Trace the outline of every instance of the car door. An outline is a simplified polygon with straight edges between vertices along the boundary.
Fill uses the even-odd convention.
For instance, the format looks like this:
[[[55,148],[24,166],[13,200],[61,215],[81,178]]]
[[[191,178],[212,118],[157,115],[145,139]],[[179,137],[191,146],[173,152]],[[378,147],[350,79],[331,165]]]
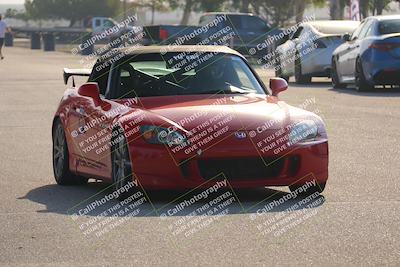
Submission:
[[[364,20],[356,29],[352,34],[350,37],[350,40],[345,43],[341,46],[336,59],[337,64],[337,68],[339,75],[343,77],[344,79],[348,79],[348,77],[351,73],[351,67],[349,66],[349,62],[351,54],[351,50],[365,24]]]
[[[362,45],[366,40],[366,39],[371,31],[374,24],[375,19],[368,19],[365,24],[363,28],[360,32],[358,40],[356,43],[355,49],[350,53],[350,62],[349,67],[353,66],[354,67],[349,70],[350,72],[350,76],[354,79],[355,79],[356,65],[357,59],[360,55],[362,49]]]
[[[92,19],[93,35],[99,35],[101,34],[103,30],[102,25],[102,20],[103,19],[99,18],[96,17]]]
[[[299,42],[299,38],[304,28],[305,27],[301,26],[290,36],[288,41],[285,42],[285,43],[278,47],[278,50],[280,61],[282,72],[283,75],[287,75],[290,76],[294,74],[295,59],[297,42],[298,43]]]
[[[111,174],[110,151],[108,144],[111,130],[109,129],[114,116],[110,116],[110,110],[112,106],[112,102],[106,100],[104,96],[108,83],[108,79],[110,67],[102,67],[101,62],[97,62],[89,79],[89,82],[95,82],[98,84],[100,91],[100,97],[105,104],[100,105],[96,105],[91,97],[78,96],[80,100],[79,100],[75,108],[79,126],[79,133],[77,141],[77,146],[79,149],[79,160],[77,166],[77,172],[87,174],[104,179],[105,178],[109,178]]]
[[[371,25],[373,21],[374,20],[368,19],[367,19],[364,24],[359,33],[356,39],[352,40],[348,48],[348,57],[346,69],[347,75],[353,79],[354,79],[354,77],[356,66],[356,61],[360,53],[360,47],[361,43],[365,37],[367,32]]]
[[[114,124],[117,118],[122,114],[131,111],[131,107],[137,106],[137,100],[135,91],[132,88],[133,77],[131,72],[132,68],[124,68],[124,66],[129,66],[129,63],[124,63],[125,59],[115,62],[106,71],[102,70],[96,75],[92,75],[88,81],[98,82],[102,94],[100,96],[104,105],[94,105],[92,100],[85,108],[85,118],[91,127],[85,132],[86,139],[91,138],[93,148],[85,153],[92,165],[88,166],[80,165],[79,170],[81,172],[93,174],[104,179],[111,179],[112,163],[111,165],[112,141],[112,137],[116,137],[113,132],[117,125]],[[107,79],[104,78],[104,74],[107,74]],[[98,66],[103,65],[99,61]],[[101,89],[105,87],[104,91]]]
[[[318,36],[316,32],[308,25],[304,25],[302,30],[298,36],[295,41],[296,46],[295,49],[295,54],[297,51],[302,71],[303,74],[312,73],[315,67],[314,68],[315,61],[318,61],[318,53],[320,53],[317,49],[317,52],[314,47],[315,41]],[[296,54],[293,57],[295,63]]]
[[[107,127],[107,119],[102,116],[102,106],[96,106],[92,98],[81,96],[82,100],[77,108],[80,123],[80,136],[78,145],[80,150],[80,159],[77,165],[77,172],[82,173],[89,174],[95,177],[105,177],[104,173],[106,166],[102,162],[102,155],[99,154],[99,150],[102,145],[103,129]]]
[[[72,156],[71,169],[72,167],[76,172],[81,162],[84,166],[85,162],[85,154],[83,150],[85,143],[85,139],[87,138],[85,134],[85,127],[86,123],[83,115],[84,111],[81,107],[86,105],[89,100],[83,97],[78,94],[71,95],[71,100],[69,108],[67,115],[68,120],[66,132],[69,133],[67,137],[70,141],[68,145],[69,152]]]
[[[347,52],[348,52],[350,44],[349,40],[340,45],[335,51],[334,54],[335,57],[336,71],[338,75],[338,77],[346,77],[346,74],[348,74],[348,69],[346,71],[346,68],[348,68],[347,64],[347,60],[348,56]]]

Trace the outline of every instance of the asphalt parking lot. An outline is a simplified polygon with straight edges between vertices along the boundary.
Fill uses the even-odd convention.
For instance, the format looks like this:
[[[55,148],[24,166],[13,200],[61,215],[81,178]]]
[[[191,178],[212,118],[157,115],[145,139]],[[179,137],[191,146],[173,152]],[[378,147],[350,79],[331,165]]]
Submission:
[[[148,192],[152,203],[144,204],[142,213],[134,217],[125,217],[122,223],[99,237],[92,235],[84,235],[77,222],[70,214],[77,204],[93,196],[102,197],[107,186],[93,181],[88,186],[62,187],[56,185],[53,177],[51,161],[51,124],[53,114],[65,88],[62,79],[62,67],[80,67],[79,58],[65,53],[54,52],[48,53],[20,48],[10,48],[5,50],[6,59],[0,63],[0,237],[0,265],[135,265],[143,264],[158,265],[185,265],[195,262],[199,265],[294,265],[298,264],[333,265],[375,265],[400,266],[400,181],[399,131],[400,127],[400,90],[380,90],[368,93],[358,93],[351,89],[337,90],[332,88],[328,79],[319,79],[309,86],[299,86],[291,83],[289,89],[281,94],[282,99],[295,106],[303,105],[307,110],[316,112],[324,118],[328,129],[330,157],[330,175],[327,186],[317,206],[284,213],[281,208],[254,219],[254,212],[250,207],[271,202],[280,198],[290,191],[286,188],[274,188],[237,192],[238,203],[232,205],[227,215],[216,218],[197,232],[187,237],[175,233],[173,228],[182,217],[176,216],[161,218],[151,211],[168,204],[180,192]],[[268,233],[260,231],[260,220],[274,219],[280,215],[286,216],[295,215],[303,219],[281,231],[278,236],[275,231]],[[260,74],[266,81],[272,72],[259,69]],[[83,216],[77,220],[89,220],[96,216]]]

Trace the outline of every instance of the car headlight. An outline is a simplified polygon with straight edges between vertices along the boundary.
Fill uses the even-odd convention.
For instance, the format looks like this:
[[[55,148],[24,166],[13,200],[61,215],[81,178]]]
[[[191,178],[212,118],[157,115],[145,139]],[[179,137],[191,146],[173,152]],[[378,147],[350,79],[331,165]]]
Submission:
[[[140,131],[142,136],[145,140],[147,142],[153,144],[179,145],[185,143],[186,139],[183,135],[176,131],[162,127],[160,127],[149,125],[145,125],[140,127]]]
[[[305,142],[314,141],[318,135],[318,127],[316,123],[312,120],[304,120],[294,125],[291,129],[288,140],[289,140],[289,145],[293,145],[300,142]]]

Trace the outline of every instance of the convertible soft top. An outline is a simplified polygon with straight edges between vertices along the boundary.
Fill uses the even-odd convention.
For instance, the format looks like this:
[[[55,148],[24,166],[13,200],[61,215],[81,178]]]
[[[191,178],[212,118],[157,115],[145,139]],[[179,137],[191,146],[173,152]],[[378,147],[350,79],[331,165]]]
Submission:
[[[193,53],[197,52],[214,53],[220,53],[237,55],[243,57],[240,53],[226,46],[206,45],[167,45],[163,46],[135,46],[120,48],[116,48],[117,51],[124,53],[127,55],[143,54],[154,53],[162,53],[162,54],[170,52],[184,52]]]
[[[109,53],[106,53],[105,57],[101,58],[100,61],[105,61],[109,60],[119,54],[124,54],[128,56],[130,55],[149,54],[155,53],[160,54],[165,54],[169,52],[182,53],[194,53],[198,52],[207,53],[215,53],[230,54],[239,56],[245,59],[240,53],[226,46],[200,45],[168,45],[166,46],[133,46],[121,48],[116,48]],[[72,76],[90,76],[92,69],[72,69],[64,68],[63,74],[64,82],[67,85],[68,79]]]

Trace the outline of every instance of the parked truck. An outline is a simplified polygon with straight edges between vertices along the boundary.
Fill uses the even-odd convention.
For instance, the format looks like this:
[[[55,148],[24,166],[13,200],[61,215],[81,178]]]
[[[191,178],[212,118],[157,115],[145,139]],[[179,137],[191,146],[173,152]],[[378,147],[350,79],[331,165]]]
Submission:
[[[117,22],[111,18],[107,17],[89,17],[82,20],[77,21],[70,27],[53,27],[49,28],[35,27],[12,27],[13,32],[19,35],[21,34],[29,36],[33,33],[49,33],[54,34],[59,41],[67,41],[76,40],[77,36],[83,34],[92,33],[92,36],[99,36],[103,34],[105,41],[118,37],[130,31],[135,30],[136,26],[131,26],[129,23],[135,20],[135,18],[129,18],[121,22]]]
[[[211,12],[203,14],[200,18],[199,25],[194,26],[174,25],[167,25],[145,26],[144,31],[146,34],[142,44],[148,45],[157,44],[167,45],[198,44],[225,44],[247,56],[255,56],[273,51],[275,47],[284,41],[284,38],[277,38],[283,32],[280,29],[271,27],[265,20],[255,15],[248,13]],[[266,44],[265,40],[276,35],[273,42]],[[231,35],[231,39],[227,40],[222,39],[227,35]],[[225,34],[221,34],[224,30]],[[212,38],[218,36],[220,38]]]

